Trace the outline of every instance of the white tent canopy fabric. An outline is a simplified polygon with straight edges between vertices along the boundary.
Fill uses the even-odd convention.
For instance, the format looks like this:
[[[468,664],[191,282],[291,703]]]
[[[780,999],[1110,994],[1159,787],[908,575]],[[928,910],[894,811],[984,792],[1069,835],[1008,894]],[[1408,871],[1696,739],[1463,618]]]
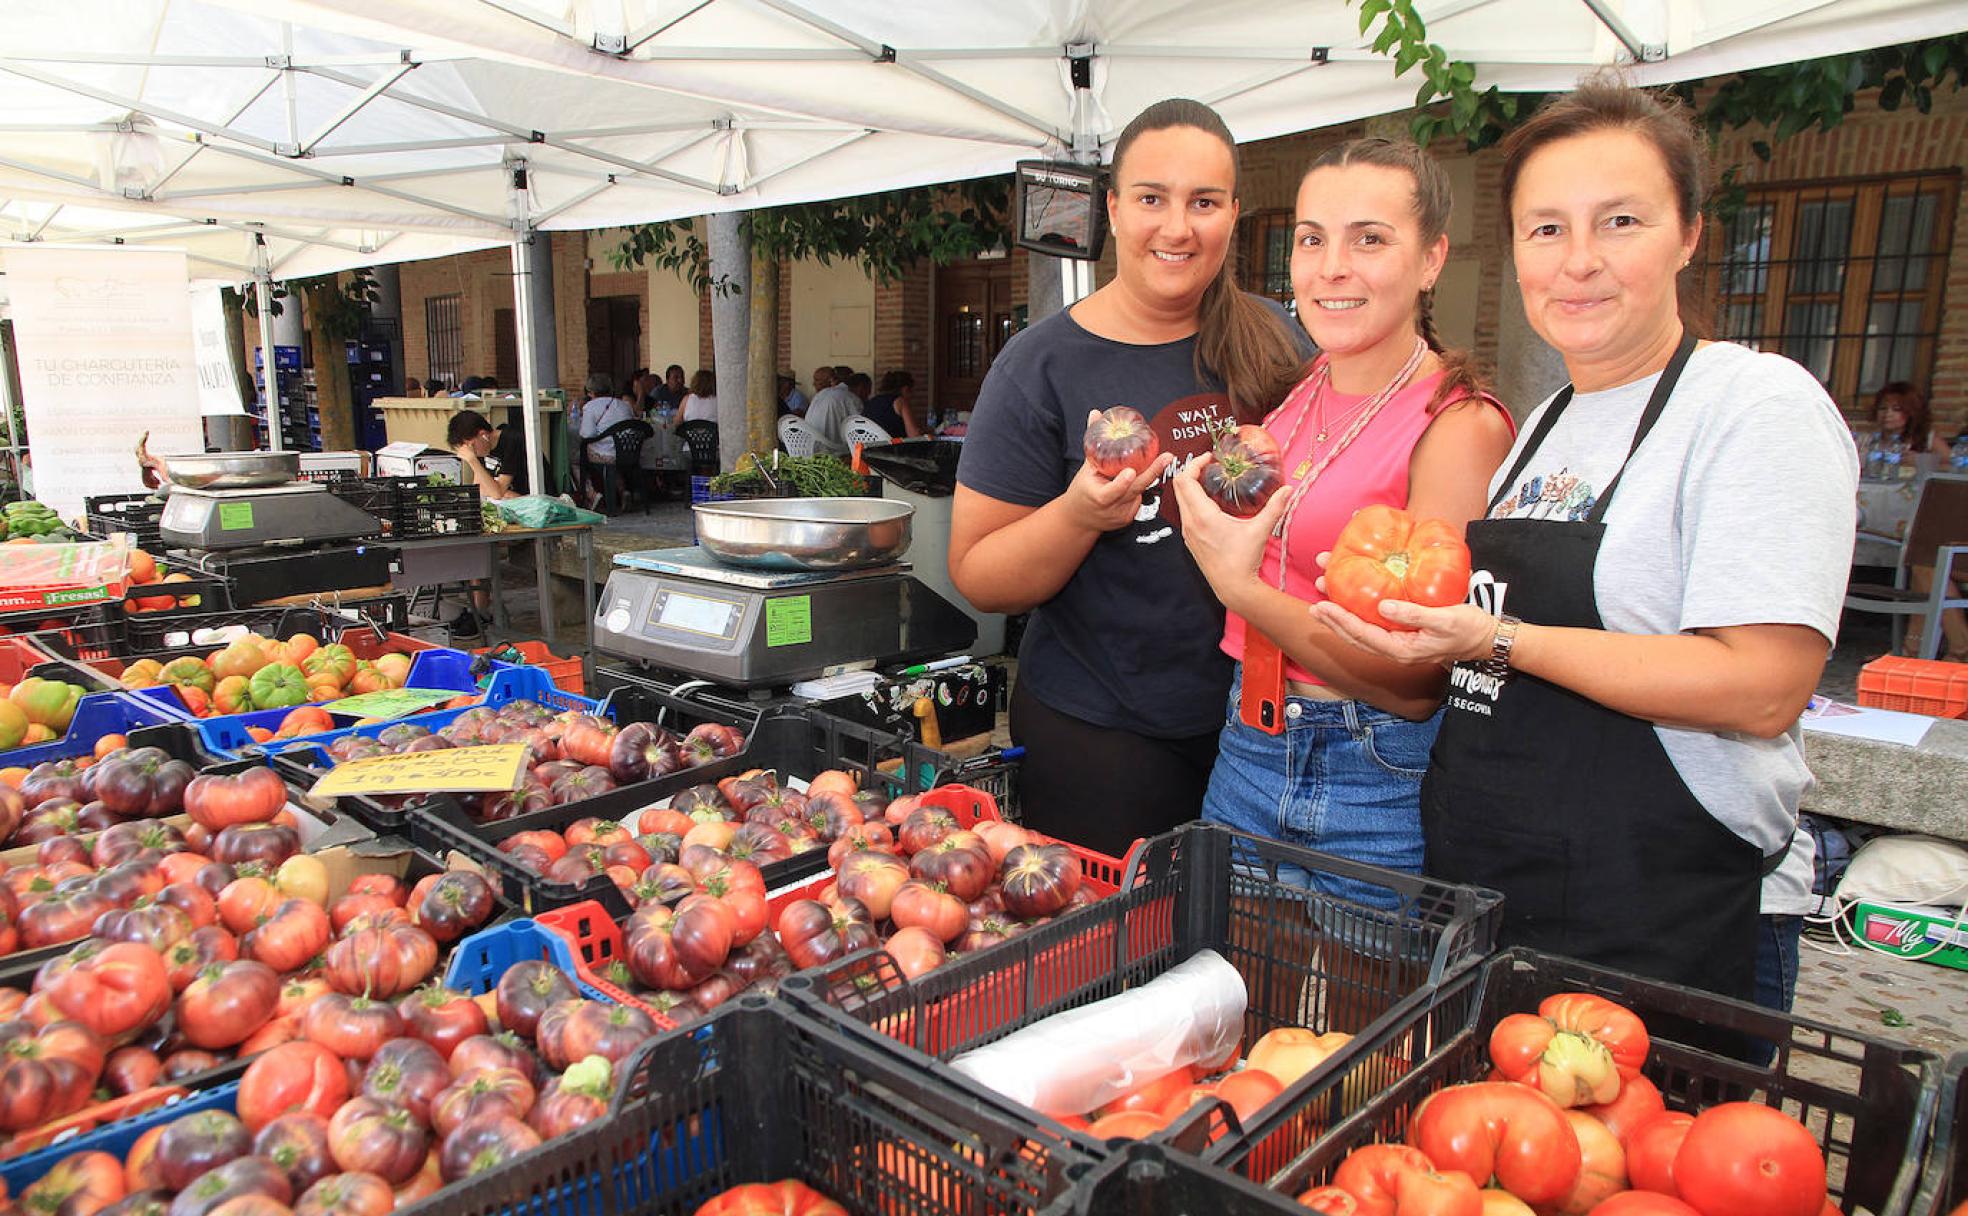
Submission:
[[[1003,0],[917,0],[391,0],[11,0],[0,39],[0,238],[183,240],[209,271],[247,276],[238,228],[264,225],[281,277],[419,257],[510,241],[514,229],[588,229],[1002,173],[1020,158],[1101,151],[1138,109],[1165,95],[1193,95],[1218,107],[1240,139],[1257,139],[1400,109],[1417,85],[1363,45],[1356,6],[1333,0]],[[1642,59],[1634,75],[1649,82],[1703,75],[1968,29],[1968,7],[1957,0],[1423,0],[1430,37],[1505,89],[1562,89],[1591,65]],[[104,212],[133,213],[125,233]],[[181,219],[221,231],[185,232]],[[527,168],[519,195],[511,169]]]

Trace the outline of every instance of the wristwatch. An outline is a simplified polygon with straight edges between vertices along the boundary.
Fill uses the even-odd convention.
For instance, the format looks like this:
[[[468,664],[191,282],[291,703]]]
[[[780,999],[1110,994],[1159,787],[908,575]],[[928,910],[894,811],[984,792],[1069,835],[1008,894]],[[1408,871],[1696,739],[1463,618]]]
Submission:
[[[1481,664],[1484,674],[1500,679],[1507,678],[1511,668],[1511,656],[1520,622],[1519,618],[1506,614],[1498,614],[1493,635],[1491,653]]]

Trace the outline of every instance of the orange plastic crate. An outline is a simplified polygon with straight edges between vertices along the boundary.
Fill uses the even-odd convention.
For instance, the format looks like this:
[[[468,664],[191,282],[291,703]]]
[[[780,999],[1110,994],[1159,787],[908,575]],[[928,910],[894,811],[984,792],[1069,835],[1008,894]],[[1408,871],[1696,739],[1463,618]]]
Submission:
[[[509,644],[519,651],[527,665],[539,667],[561,691],[585,696],[583,663],[581,657],[559,658],[552,655],[546,643],[539,641],[523,641]],[[478,648],[471,652],[476,655],[484,655],[506,647]]]
[[[1951,718],[1968,717],[1968,664],[1897,656],[1886,656],[1865,665],[1861,670],[1858,685],[1858,702],[1864,706]]]

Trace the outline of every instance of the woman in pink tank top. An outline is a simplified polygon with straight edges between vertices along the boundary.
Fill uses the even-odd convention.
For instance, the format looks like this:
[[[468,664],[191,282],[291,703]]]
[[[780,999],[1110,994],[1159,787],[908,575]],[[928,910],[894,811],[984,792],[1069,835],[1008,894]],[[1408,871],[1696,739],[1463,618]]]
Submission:
[[[1203,817],[1248,832],[1399,870],[1418,873],[1423,856],[1418,793],[1436,731],[1445,673],[1387,662],[1349,645],[1316,621],[1309,606],[1321,600],[1315,556],[1327,550],[1357,509],[1380,503],[1462,525],[1483,512],[1488,481],[1514,441],[1510,416],[1477,385],[1464,357],[1442,350],[1430,316],[1430,297],[1447,258],[1451,190],[1444,170],[1415,145],[1369,137],[1334,148],[1315,160],[1298,189],[1291,272],[1299,320],[1324,353],[1265,424],[1281,448],[1286,484],[1259,515],[1245,521],[1222,512],[1200,489],[1201,460],[1176,477],[1184,540],[1229,614],[1222,647],[1238,664]],[[1331,896],[1392,908],[1400,893],[1364,878],[1292,868],[1282,878]],[[1271,711],[1242,711],[1244,682],[1255,692],[1269,670]]]

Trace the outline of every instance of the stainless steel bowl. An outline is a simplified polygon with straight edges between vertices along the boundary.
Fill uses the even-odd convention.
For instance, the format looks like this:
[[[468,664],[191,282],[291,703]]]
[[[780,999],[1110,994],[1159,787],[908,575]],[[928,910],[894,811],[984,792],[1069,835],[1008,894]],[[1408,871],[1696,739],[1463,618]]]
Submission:
[[[842,571],[881,565],[898,560],[911,546],[913,505],[879,498],[798,498],[749,500],[695,505],[696,523],[700,546],[728,565],[771,570]]]
[[[172,484],[195,489],[235,489],[281,485],[299,480],[300,471],[299,453],[284,452],[236,452],[159,456]]]

